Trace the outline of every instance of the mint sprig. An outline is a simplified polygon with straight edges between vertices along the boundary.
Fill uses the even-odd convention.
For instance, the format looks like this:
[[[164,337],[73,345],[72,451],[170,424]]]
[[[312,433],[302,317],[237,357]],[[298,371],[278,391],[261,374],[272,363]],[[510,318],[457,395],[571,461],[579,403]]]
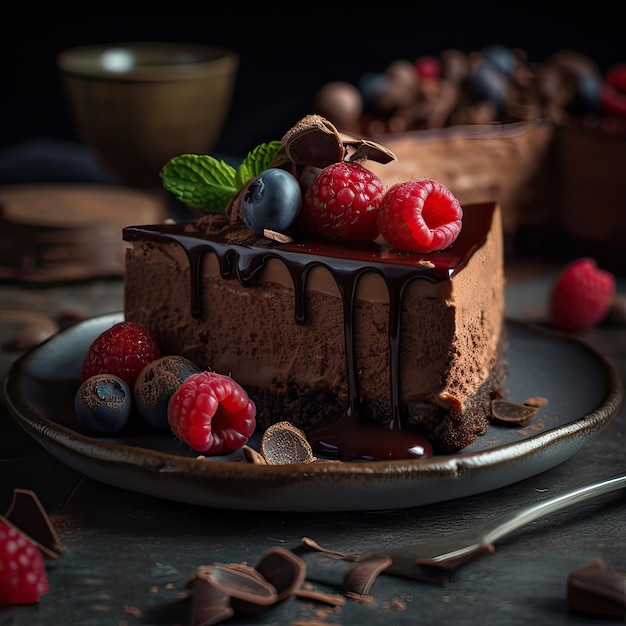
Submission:
[[[162,185],[180,201],[198,212],[209,214],[223,213],[231,197],[252,178],[257,176],[267,169],[282,145],[280,141],[272,141],[257,146],[245,157],[239,166],[235,168],[224,161],[209,155],[184,154],[171,158],[161,170]]]

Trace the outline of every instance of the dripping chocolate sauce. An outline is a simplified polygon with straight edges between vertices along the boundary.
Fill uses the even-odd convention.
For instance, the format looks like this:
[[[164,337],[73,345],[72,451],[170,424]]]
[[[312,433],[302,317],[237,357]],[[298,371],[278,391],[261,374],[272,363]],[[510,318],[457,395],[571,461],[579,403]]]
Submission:
[[[305,294],[308,271],[315,266],[322,265],[331,273],[341,293],[343,304],[348,401],[342,414],[326,419],[306,434],[310,444],[317,453],[347,459],[401,459],[424,458],[432,455],[432,446],[425,437],[403,430],[400,403],[400,359],[402,298],[406,287],[412,280],[421,279],[436,282],[449,279],[464,266],[475,251],[483,245],[491,226],[494,203],[464,206],[463,229],[454,244],[446,250],[426,255],[406,253],[375,242],[352,244],[320,240],[282,244],[272,248],[261,248],[229,243],[223,239],[185,231],[185,224],[169,224],[125,227],[122,238],[127,241],[149,240],[175,242],[185,250],[190,264],[191,296],[191,313],[196,318],[202,318],[202,262],[205,254],[214,253],[218,259],[221,277],[225,280],[237,279],[245,287],[256,283],[267,261],[273,258],[281,260],[289,272],[294,284],[295,300],[294,319],[299,325],[306,322]],[[384,280],[389,292],[390,416],[386,425],[365,424],[359,417],[360,410],[353,320],[358,280],[365,272],[377,272]]]

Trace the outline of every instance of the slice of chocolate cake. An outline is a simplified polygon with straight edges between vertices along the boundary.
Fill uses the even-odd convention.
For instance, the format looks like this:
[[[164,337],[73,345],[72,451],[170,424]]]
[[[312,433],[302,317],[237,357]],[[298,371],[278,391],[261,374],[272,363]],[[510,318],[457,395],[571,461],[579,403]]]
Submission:
[[[461,450],[485,432],[491,418],[490,405],[505,377],[503,238],[500,208],[492,203],[463,206],[463,227],[449,247],[432,253],[411,253],[393,247],[380,237],[370,241],[346,241],[298,232],[295,236],[252,237],[249,230],[239,226],[215,231],[215,219],[201,219],[194,223],[126,227],[123,236],[128,244],[125,287],[125,317],[147,327],[165,354],[182,354],[201,367],[230,375],[245,388],[257,406],[257,423],[260,428],[285,420],[304,430],[316,451],[341,458],[407,458],[423,456],[429,444],[439,453]]]

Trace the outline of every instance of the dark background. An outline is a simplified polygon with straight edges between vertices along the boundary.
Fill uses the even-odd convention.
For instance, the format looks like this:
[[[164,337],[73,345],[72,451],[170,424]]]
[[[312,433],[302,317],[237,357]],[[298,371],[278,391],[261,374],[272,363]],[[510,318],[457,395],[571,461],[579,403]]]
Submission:
[[[478,50],[484,45],[499,44],[524,49],[531,62],[542,62],[559,49],[572,49],[589,55],[602,70],[626,59],[622,21],[602,4],[590,3],[580,10],[548,9],[549,3],[540,6],[497,4],[461,9],[449,4],[423,5],[407,11],[382,14],[366,10],[365,4],[351,3],[347,14],[333,14],[333,4],[292,6],[292,13],[303,13],[299,18],[268,17],[267,5],[260,5],[232,14],[218,11],[215,4],[177,6],[169,3],[161,13],[189,17],[165,19],[130,19],[105,7],[94,7],[88,18],[84,11],[60,15],[56,13],[4,22],[4,36],[0,40],[0,68],[2,72],[2,96],[0,100],[0,148],[7,148],[35,138],[77,140],[56,63],[56,55],[65,48],[94,43],[136,41],[191,41],[229,47],[241,56],[233,104],[216,152],[241,156],[260,142],[278,138],[299,118],[312,111],[313,95],[326,82],[339,79],[356,83],[365,72],[381,71],[394,59],[404,58],[412,60],[424,54],[436,54],[451,46],[465,51]]]

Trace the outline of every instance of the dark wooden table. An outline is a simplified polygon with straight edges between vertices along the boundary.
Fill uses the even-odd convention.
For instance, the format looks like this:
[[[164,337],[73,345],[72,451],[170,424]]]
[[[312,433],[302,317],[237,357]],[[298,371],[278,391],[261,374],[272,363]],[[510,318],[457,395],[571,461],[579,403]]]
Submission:
[[[0,623],[13,626],[62,625],[190,624],[190,591],[186,585],[199,566],[220,562],[254,564],[265,550],[279,546],[291,548],[305,535],[325,545],[339,550],[357,546],[365,550],[378,550],[448,532],[464,530],[489,519],[567,490],[626,471],[626,411],[623,406],[614,421],[568,461],[549,471],[506,488],[453,501],[403,510],[316,514],[216,510],[181,504],[104,485],[82,476],[56,461],[17,426],[3,401],[0,412],[0,512],[8,507],[13,487],[34,489],[49,512],[65,550],[59,559],[48,563],[50,590],[37,605],[0,610]],[[597,624],[603,621],[570,612],[566,599],[567,575],[591,558],[602,557],[610,569],[626,571],[626,504],[623,491],[588,501],[536,521],[498,542],[495,551],[463,567],[446,588],[384,575],[376,579],[368,603],[343,597],[342,591],[311,583],[315,588],[340,594],[346,602],[335,608],[293,597],[256,615],[230,619],[228,623],[286,625],[449,624]],[[123,289],[121,279],[40,288],[0,285],[0,310],[21,309],[44,312],[60,319],[72,315],[86,316],[122,310]],[[507,293],[509,316],[541,321],[551,272],[511,265]],[[626,325],[603,324],[580,335],[614,362],[623,380],[626,376]],[[11,325],[4,323],[0,366],[3,377],[22,350],[9,337]]]

